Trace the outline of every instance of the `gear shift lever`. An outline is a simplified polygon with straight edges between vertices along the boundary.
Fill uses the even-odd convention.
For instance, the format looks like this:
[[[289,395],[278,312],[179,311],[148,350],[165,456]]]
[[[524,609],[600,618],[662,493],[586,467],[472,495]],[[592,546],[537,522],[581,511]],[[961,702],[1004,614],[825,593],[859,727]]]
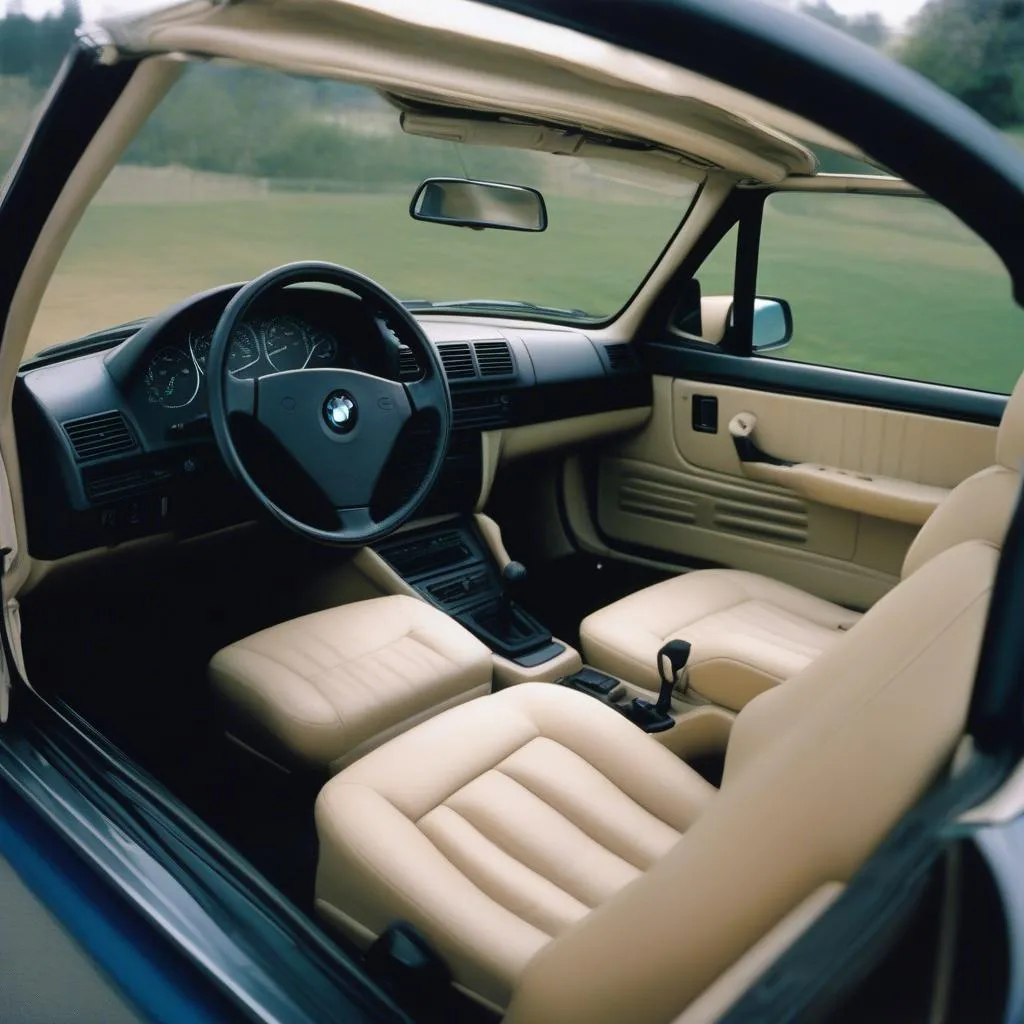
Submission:
[[[678,680],[688,661],[691,651],[691,644],[684,640],[671,640],[658,651],[658,667],[661,685],[655,711],[662,715],[668,715],[671,709],[671,697]]]
[[[502,569],[501,576],[503,585],[499,609],[499,627],[502,633],[507,636],[511,633],[513,622],[513,608],[514,598],[521,589],[527,575],[526,567],[522,563],[515,561],[509,561]]]
[[[673,728],[675,721],[671,714],[671,697],[676,684],[688,660],[691,650],[691,643],[681,640],[667,642],[658,652],[658,668],[661,684],[657,703],[652,703],[644,698],[635,698],[623,712],[635,725],[649,733],[661,732]]]

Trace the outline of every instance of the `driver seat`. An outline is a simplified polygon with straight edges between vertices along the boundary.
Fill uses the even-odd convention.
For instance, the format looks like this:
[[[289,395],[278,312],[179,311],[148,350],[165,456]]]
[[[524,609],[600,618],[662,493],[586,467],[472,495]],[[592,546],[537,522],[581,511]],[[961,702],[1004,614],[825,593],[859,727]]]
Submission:
[[[411,596],[393,595],[338,606],[287,621],[243,638],[215,653],[207,671],[227,717],[228,735],[283,766],[335,772],[389,738],[443,710],[490,691],[493,664],[490,650],[456,621],[432,605]]]
[[[326,783],[315,806],[320,847],[315,907],[325,920],[365,947],[395,921],[411,922],[446,962],[458,987],[520,1024],[567,1022],[661,1024],[673,1019],[769,932],[809,920],[827,906],[948,763],[964,728],[999,551],[995,544],[974,539],[952,547],[933,558],[881,600],[802,673],[751,701],[735,720],[721,790],[716,791],[651,737],[589,696],[546,683],[524,684],[455,708],[385,744]]]

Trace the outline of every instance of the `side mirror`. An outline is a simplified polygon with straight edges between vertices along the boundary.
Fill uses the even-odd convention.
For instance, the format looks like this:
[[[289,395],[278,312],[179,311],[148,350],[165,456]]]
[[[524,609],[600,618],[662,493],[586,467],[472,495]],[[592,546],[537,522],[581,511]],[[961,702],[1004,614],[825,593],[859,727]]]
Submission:
[[[428,178],[419,185],[410,203],[410,215],[417,220],[478,229],[491,228],[532,232],[544,231],[548,224],[546,206],[541,192],[525,186],[452,178]]]
[[[758,297],[754,299],[754,312],[752,346],[753,351],[757,353],[781,349],[791,343],[793,332],[793,323],[791,307],[787,301],[778,298]]]

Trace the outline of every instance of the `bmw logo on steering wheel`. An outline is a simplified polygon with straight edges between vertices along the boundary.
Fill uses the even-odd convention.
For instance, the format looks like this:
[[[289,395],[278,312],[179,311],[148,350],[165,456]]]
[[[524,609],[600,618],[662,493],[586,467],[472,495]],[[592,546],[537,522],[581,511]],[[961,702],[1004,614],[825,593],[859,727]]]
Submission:
[[[330,394],[325,401],[323,409],[324,418],[329,428],[334,431],[341,434],[349,433],[356,426],[357,416],[357,405],[351,395],[344,391],[335,391]]]

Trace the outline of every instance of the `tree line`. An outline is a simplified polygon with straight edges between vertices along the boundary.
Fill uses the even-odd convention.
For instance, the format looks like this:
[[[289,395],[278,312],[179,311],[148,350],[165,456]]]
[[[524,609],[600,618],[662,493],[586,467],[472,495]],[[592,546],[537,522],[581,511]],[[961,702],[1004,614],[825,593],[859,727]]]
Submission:
[[[879,15],[872,13],[847,18],[834,10],[826,0],[799,3],[799,10],[886,52],[939,85],[1000,128],[1024,125],[1024,0],[930,0],[911,21],[905,34],[895,37]]]

